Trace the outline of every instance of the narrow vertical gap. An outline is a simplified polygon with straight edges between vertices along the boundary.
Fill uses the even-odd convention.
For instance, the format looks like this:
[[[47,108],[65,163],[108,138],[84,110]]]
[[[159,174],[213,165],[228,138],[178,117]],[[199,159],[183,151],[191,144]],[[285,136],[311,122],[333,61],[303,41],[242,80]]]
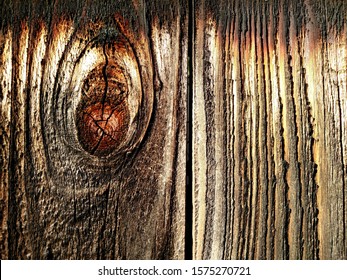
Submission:
[[[185,236],[185,260],[193,260],[193,182],[192,184],[193,178],[193,134],[193,68],[194,35],[194,0],[190,0],[188,6],[188,72],[188,76],[187,109],[187,161],[186,170],[187,174],[186,191],[185,217],[186,215]]]

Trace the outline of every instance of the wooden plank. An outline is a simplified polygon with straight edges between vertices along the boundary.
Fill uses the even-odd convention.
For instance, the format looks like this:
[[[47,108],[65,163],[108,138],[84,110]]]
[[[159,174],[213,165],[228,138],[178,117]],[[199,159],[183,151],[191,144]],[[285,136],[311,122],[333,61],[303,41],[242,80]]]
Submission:
[[[194,81],[193,110],[193,185],[194,216],[193,249],[194,259],[347,259],[346,170],[346,66],[347,6],[345,1],[238,1],[223,1],[195,0],[193,65]]]
[[[184,257],[186,162],[187,29],[188,25],[187,5],[184,1],[173,3],[166,1],[116,1],[111,4],[98,1],[62,1],[42,2],[5,1],[3,16],[0,29],[1,139],[1,220],[0,245],[2,258],[25,259],[180,259]]]
[[[10,30],[1,29],[0,38],[0,73],[2,73],[0,80],[0,100],[1,104],[0,109],[0,179],[0,258],[5,259],[8,254],[8,229],[7,225],[8,221],[8,210],[9,168],[8,161],[10,149],[10,129],[11,107],[11,88],[12,66],[12,62],[11,58],[5,54],[12,53],[12,35]]]
[[[193,259],[342,259],[347,257],[346,124],[346,27],[347,4],[343,1],[284,1],[195,0],[190,5],[185,1],[117,1],[113,4],[94,1],[59,1],[52,2],[4,1],[1,9],[0,30],[0,225],[0,257],[14,259],[181,259],[191,244],[185,234],[188,219],[185,215],[186,185],[193,184]],[[192,121],[193,175],[186,171],[187,147],[187,120]],[[187,105],[188,71],[193,75],[192,119]],[[187,55],[192,52],[192,69]],[[193,32],[188,34],[188,24]],[[192,182],[185,181],[192,176]]]

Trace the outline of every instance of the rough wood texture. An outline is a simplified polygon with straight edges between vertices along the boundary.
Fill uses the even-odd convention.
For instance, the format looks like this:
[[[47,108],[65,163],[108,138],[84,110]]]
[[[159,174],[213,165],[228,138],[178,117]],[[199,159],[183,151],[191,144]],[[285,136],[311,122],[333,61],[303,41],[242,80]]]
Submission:
[[[194,114],[193,131],[194,159],[193,176],[194,198],[194,259],[347,259],[347,190],[346,186],[347,134],[346,114],[347,26],[347,1],[250,1],[213,1],[195,0],[194,63]]]
[[[1,214],[0,250],[2,259],[182,259],[184,255],[185,211],[186,119],[187,65],[187,33],[188,19],[186,3],[162,1],[111,1],[60,1],[51,2],[29,1],[7,1],[1,6],[0,39],[1,146],[0,179]],[[94,152],[81,146],[77,126],[79,114],[86,114],[88,102],[97,103],[102,107],[102,120],[93,119],[100,137],[110,137],[121,131],[121,136],[110,150],[104,149],[109,140],[101,140]],[[113,112],[124,112],[128,130],[123,132],[109,110],[111,105]],[[114,133],[109,132],[108,123],[113,125]]]
[[[205,0],[177,1],[165,0],[75,1],[35,1],[5,0],[0,7],[0,256],[4,259],[179,259],[185,258],[204,259],[347,259],[347,121],[347,2],[343,0]]]

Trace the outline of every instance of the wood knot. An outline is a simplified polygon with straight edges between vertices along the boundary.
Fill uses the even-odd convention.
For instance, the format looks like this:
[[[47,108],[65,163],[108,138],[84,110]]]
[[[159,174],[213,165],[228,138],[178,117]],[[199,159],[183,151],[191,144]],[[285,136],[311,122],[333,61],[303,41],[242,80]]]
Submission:
[[[115,106],[106,102],[104,103],[98,102],[98,103],[87,105],[79,114],[77,125],[79,141],[84,149],[92,155],[101,156],[105,156],[111,153],[117,149],[125,138],[127,132],[129,119],[126,107],[122,104]]]
[[[89,153],[96,156],[107,156],[120,148],[127,135],[129,123],[129,113],[126,99],[127,93],[127,87],[125,78],[121,71],[114,65],[107,65],[103,67],[98,67],[91,72],[84,82],[82,90],[84,94],[77,109],[76,119],[77,133],[79,141],[82,147]]]
[[[128,41],[121,33],[107,29],[103,31],[83,49],[76,62],[69,82],[63,83],[67,85],[66,89],[59,88],[59,92],[66,92],[59,101],[62,106],[67,105],[60,115],[64,121],[60,122],[66,143],[73,147],[77,154],[88,160],[94,166],[98,164],[112,165],[114,161],[121,162],[124,158],[123,154],[128,154],[139,146],[139,143],[143,140],[149,124],[153,107],[153,90],[152,71],[146,66],[140,67],[138,58],[135,54],[136,49],[131,46]],[[137,49],[139,56],[144,56],[142,60],[149,61],[141,49]]]

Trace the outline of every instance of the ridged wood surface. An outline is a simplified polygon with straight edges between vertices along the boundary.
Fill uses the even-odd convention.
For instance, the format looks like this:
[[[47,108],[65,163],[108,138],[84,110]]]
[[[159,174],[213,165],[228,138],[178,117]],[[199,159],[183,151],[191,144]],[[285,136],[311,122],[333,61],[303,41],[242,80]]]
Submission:
[[[347,134],[346,116],[347,24],[347,1],[218,1],[196,0],[195,5],[194,52],[193,141],[194,235],[193,250],[195,259],[345,259],[347,255],[347,190],[346,186]]]
[[[1,220],[0,255],[2,259],[182,259],[184,255],[185,212],[186,116],[187,58],[187,8],[185,2],[172,4],[164,1],[55,1],[51,2],[29,1],[6,1],[1,7],[0,47],[1,121],[1,172]],[[88,114],[92,120],[82,118]],[[80,125],[81,118],[87,125]]]
[[[346,185],[347,137],[347,2],[343,0],[279,0],[105,1],[3,1],[0,8],[0,258],[6,259],[347,259],[347,189]]]

